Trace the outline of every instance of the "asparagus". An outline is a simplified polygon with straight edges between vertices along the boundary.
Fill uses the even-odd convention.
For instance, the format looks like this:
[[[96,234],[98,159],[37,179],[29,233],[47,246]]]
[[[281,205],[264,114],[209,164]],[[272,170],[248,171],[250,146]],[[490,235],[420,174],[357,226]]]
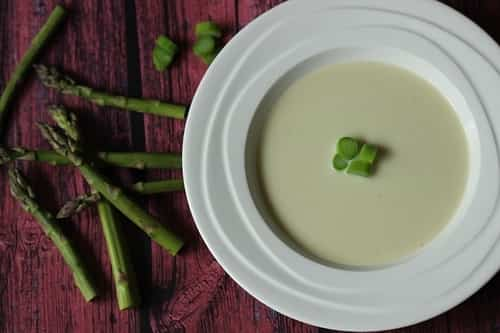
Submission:
[[[108,251],[110,258],[117,296],[120,311],[121,310],[137,306],[140,301],[139,295],[137,289],[135,274],[125,247],[125,243],[120,226],[117,222],[112,208],[107,200],[100,198],[99,193],[94,191],[93,198],[87,200],[94,201],[98,200],[98,210],[106,241]],[[68,138],[65,142],[69,143],[74,142],[75,144],[68,146],[75,151],[81,151],[81,143],[76,116],[74,113],[66,111],[63,107],[51,107],[50,112],[53,118],[63,132]],[[80,204],[75,207],[76,211],[85,204],[85,199],[81,196]]]
[[[39,78],[46,87],[52,88],[62,93],[77,96],[88,100],[100,106],[110,106],[132,111],[152,114],[179,119],[185,119],[186,107],[162,102],[158,100],[133,98],[112,95],[105,92],[97,91],[87,86],[81,85],[71,78],[61,73],[53,67],[49,67],[42,65],[36,65],[35,68]]]
[[[80,138],[77,118],[75,114],[66,110],[64,107],[56,105],[50,105],[49,108],[49,112],[53,118],[65,132],[70,138],[76,142],[80,142]]]
[[[107,200],[100,200],[97,205],[98,211],[106,242],[111,264],[113,277],[115,282],[116,293],[120,311],[121,310],[137,307],[140,303],[140,296],[137,287],[136,276],[128,253],[125,239],[119,221],[117,221],[114,210]]]
[[[70,138],[59,128],[47,124],[39,123],[40,130],[44,136],[58,153],[68,158],[79,170],[88,183],[122,213],[144,231],[148,236],[171,254],[174,255],[182,248],[183,242],[167,228],[163,226],[153,217],[128,197],[121,188],[114,186],[82,157],[82,153],[75,142]]]
[[[170,153],[157,153],[135,152],[124,153],[110,152],[101,152],[97,154],[99,159],[109,164],[129,168],[143,169],[150,168],[165,168],[169,169],[174,168],[179,170],[182,166],[182,158],[180,154]]]
[[[101,196],[97,193],[93,193],[91,194],[87,194],[81,195],[76,198],[65,203],[59,211],[56,216],[57,219],[63,219],[68,218],[80,212],[90,206],[100,201],[101,201]]]
[[[150,194],[155,194],[159,193],[179,191],[184,189],[184,184],[182,179],[174,179],[172,180],[165,180],[149,182],[139,182],[132,185],[131,189],[136,192],[143,195]]]
[[[166,180],[150,182],[139,182],[134,184],[129,188],[133,191],[139,194],[145,195],[150,194],[165,193],[183,190],[184,187],[182,179],[176,179],[172,180]],[[67,202],[60,209],[56,217],[59,219],[63,219],[68,218],[97,203],[103,198],[97,193],[92,193],[90,194],[84,194],[79,196],[74,199]]]
[[[9,169],[9,176],[12,195],[18,200],[23,208],[29,213],[36,218],[45,233],[52,241],[63,257],[73,274],[75,282],[87,302],[93,300],[97,295],[97,290],[91,278],[88,270],[70,239],[65,236],[57,222],[50,213],[44,210],[36,201],[35,195],[30,187],[17,169]]]
[[[7,110],[9,104],[15,93],[16,89],[23,80],[30,69],[34,60],[39,54],[41,50],[55,31],[66,15],[66,11],[63,7],[58,5],[54,9],[41,29],[33,39],[30,46],[15,69],[10,79],[5,87],[4,91],[0,97],[0,130],[1,130]]]
[[[181,168],[182,162],[182,158],[180,154],[168,153],[125,152],[99,152],[97,155],[99,164],[108,164],[113,166],[138,169],[153,168]],[[12,148],[4,148],[0,147],[0,165],[16,160],[20,160],[37,161],[49,163],[53,165],[66,165],[71,164],[67,158],[54,151],[40,150],[30,150],[22,147]]]

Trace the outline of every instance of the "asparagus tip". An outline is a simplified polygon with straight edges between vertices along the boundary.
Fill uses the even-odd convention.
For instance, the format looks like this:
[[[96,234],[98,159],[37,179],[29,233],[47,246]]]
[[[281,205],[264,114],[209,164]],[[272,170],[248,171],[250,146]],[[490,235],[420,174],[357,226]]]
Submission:
[[[36,206],[34,193],[19,170],[14,167],[9,167],[8,173],[10,184],[10,189],[12,194],[22,205],[27,211],[31,207]]]
[[[77,142],[80,140],[77,118],[74,113],[69,111],[64,107],[60,105],[50,105],[49,108],[49,112],[54,120],[60,128],[64,130],[65,133],[72,139]]]
[[[75,85],[75,81],[69,77],[62,74],[54,67],[49,67],[43,64],[33,65],[33,66],[39,78],[43,85],[47,87],[56,89],[63,92]]]
[[[75,140],[68,136],[61,128],[44,123],[38,122],[37,124],[43,136],[51,145],[58,153],[67,158],[73,163],[78,166],[83,163],[81,156],[76,152],[79,151],[78,144]]]
[[[68,218],[80,212],[91,205],[101,200],[100,194],[96,192],[91,193],[93,194],[87,195],[81,195],[76,198],[65,203],[61,208],[57,214],[55,218],[62,219]]]
[[[6,148],[0,147],[0,165],[2,165],[11,161],[12,159],[10,154]]]

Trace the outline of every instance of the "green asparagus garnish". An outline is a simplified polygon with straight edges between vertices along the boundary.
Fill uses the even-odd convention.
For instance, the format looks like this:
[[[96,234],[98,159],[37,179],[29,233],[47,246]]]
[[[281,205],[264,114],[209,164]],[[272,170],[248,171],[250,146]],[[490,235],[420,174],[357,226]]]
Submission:
[[[342,137],[337,143],[337,153],[343,158],[348,161],[349,161],[353,159],[358,155],[361,148],[361,144],[359,140],[349,137]]]
[[[102,200],[97,203],[98,211],[106,242],[114,280],[119,309],[123,310],[136,307],[140,304],[140,296],[138,291],[136,277],[127,247],[123,232],[122,227],[117,218],[113,208],[107,200]]]
[[[96,154],[98,157],[97,164],[105,166],[105,164],[118,167],[142,169],[150,168],[173,169],[181,168],[182,164],[182,158],[180,154],[168,153],[125,152],[100,152]],[[21,160],[45,162],[54,165],[66,165],[71,164],[67,158],[54,151],[40,150],[30,150],[22,147],[12,148],[0,148],[0,165],[16,160]]]
[[[34,194],[31,188],[21,174],[17,169],[9,169],[9,177],[12,195],[19,201],[25,211],[31,214],[39,223],[46,235],[50,238],[61,254],[74,275],[75,284],[78,286],[86,301],[90,301],[97,296],[97,290],[90,276],[91,275],[70,239],[65,236],[57,221],[53,218],[51,214],[43,209],[37,202]]]
[[[83,157],[78,145],[59,128],[45,124],[38,124],[41,130],[43,135],[58,153],[68,158],[79,170],[88,183],[121,212],[145,232],[148,236],[174,256],[184,244],[180,239],[164,226],[157,222],[157,220],[144,210],[127,196],[122,189],[113,185],[103,176],[87,161]]]
[[[41,29],[33,39],[30,46],[15,69],[2,94],[0,97],[0,132],[2,129],[5,116],[9,104],[15,93],[16,89],[23,80],[27,73],[31,68],[33,62],[66,15],[66,11],[63,7],[58,5],[54,9]]]
[[[337,153],[334,157],[332,162],[333,164],[334,169],[338,171],[342,171],[347,168],[348,164],[349,166],[349,161],[346,161],[341,155]]]
[[[347,169],[347,173],[349,174],[361,176],[365,177],[369,177],[372,171],[372,164],[369,163],[361,160],[352,160]]]
[[[186,107],[162,102],[158,100],[132,98],[121,96],[116,96],[103,92],[97,91],[87,86],[81,85],[71,78],[61,73],[53,67],[49,67],[42,65],[36,65],[35,68],[39,78],[46,87],[52,88],[62,93],[81,97],[101,106],[109,106],[137,112],[154,114],[160,116],[171,117],[179,119],[184,119],[186,111]]]
[[[180,191],[184,189],[183,180],[181,179],[176,179],[172,180],[167,180],[148,182],[139,182],[132,185],[129,189],[138,194],[145,195]],[[93,193],[89,194],[84,194],[79,196],[72,200],[66,202],[59,211],[56,217],[60,219],[68,218],[97,203],[103,198],[97,193]]]

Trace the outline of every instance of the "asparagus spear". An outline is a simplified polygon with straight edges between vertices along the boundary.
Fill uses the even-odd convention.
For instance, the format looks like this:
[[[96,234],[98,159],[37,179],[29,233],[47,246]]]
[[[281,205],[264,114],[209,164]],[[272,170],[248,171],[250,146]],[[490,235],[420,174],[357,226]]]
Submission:
[[[39,54],[42,48],[44,47],[48,40],[53,34],[66,15],[66,11],[63,7],[58,5],[54,9],[41,29],[33,39],[30,46],[15,69],[10,79],[5,87],[4,91],[0,97],[0,130],[1,130],[9,102],[10,102],[17,88],[23,80],[27,73],[29,71],[34,60]]]
[[[83,158],[81,153],[76,143],[58,128],[47,124],[40,123],[39,126],[44,136],[58,153],[68,158],[79,170],[88,183],[121,212],[145,232],[148,236],[173,255],[177,253],[183,245],[182,241],[168,229],[157,222],[157,220],[145,211],[125,194],[122,189],[113,185]]]
[[[35,195],[30,187],[17,169],[9,169],[9,177],[12,195],[17,199],[26,211],[36,218],[46,235],[50,238],[61,254],[74,275],[75,284],[78,286],[86,301],[90,301],[97,296],[97,289],[90,277],[90,274],[82,259],[76,250],[73,243],[63,233],[58,223],[49,212],[45,211],[36,201]]]
[[[185,118],[186,106],[177,105],[166,103],[156,100],[135,98],[131,98],[122,96],[116,96],[103,92],[97,91],[87,86],[81,85],[71,78],[61,73],[53,67],[49,67],[42,65],[36,65],[35,68],[39,78],[46,87],[52,88],[62,93],[81,97],[101,106],[110,106],[137,112],[154,114],[156,115],[181,119]]]
[[[127,249],[126,243],[120,223],[117,220],[114,210],[107,200],[100,200],[97,205],[100,219],[106,241],[108,252],[110,259],[115,286],[119,309],[123,310],[136,307],[140,304],[140,296],[137,287],[136,276]]]
[[[183,190],[184,187],[182,179],[176,179],[172,180],[167,180],[148,182],[139,182],[134,184],[129,188],[133,191],[139,194],[145,195],[150,194],[165,193]],[[68,218],[97,203],[103,198],[97,193],[93,193],[89,194],[84,194],[79,196],[74,199],[67,202],[60,209],[56,216],[59,219]]]
[[[182,162],[181,154],[167,153],[128,152],[100,152],[97,153],[99,165],[104,164],[120,167],[141,169],[150,168],[181,168]],[[0,165],[16,160],[22,160],[46,162],[55,165],[67,165],[72,163],[67,158],[54,151],[40,150],[30,150],[22,147],[12,148],[4,148],[0,147]]]
[[[147,182],[139,182],[132,185],[131,189],[136,192],[143,195],[149,194],[153,194],[169,192],[180,191],[184,189],[184,184],[182,179],[174,179],[172,180],[166,180]]]
[[[100,199],[98,202],[98,210],[105,237],[110,258],[118,301],[120,310],[137,306],[140,301],[139,295],[137,289],[135,274],[125,247],[125,242],[119,225],[116,219],[112,208],[107,200],[101,199],[99,193],[95,191],[94,200]],[[74,113],[68,111],[62,107],[50,107],[50,113],[64,134],[68,136],[68,142],[74,141],[76,143],[70,147],[76,151],[81,151],[81,143],[76,116]],[[82,204],[84,199],[82,197]]]

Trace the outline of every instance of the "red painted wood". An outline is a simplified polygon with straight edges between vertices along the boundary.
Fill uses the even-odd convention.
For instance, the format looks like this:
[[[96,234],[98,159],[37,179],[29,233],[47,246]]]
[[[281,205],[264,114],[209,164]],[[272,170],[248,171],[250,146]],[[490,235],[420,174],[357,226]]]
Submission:
[[[103,290],[102,297],[92,304],[85,304],[61,258],[33,220],[23,212],[8,194],[5,172],[0,172],[0,332],[257,332],[328,332],[282,316],[251,297],[226,275],[210,254],[197,233],[183,194],[159,195],[144,202],[153,214],[186,238],[188,245],[177,258],[172,258],[148,240],[133,225],[124,221],[132,249],[144,299],[144,305],[138,310],[118,312],[105,247],[98,221],[92,209],[64,226],[88,256],[89,263],[96,267],[95,275]],[[118,93],[158,98],[179,103],[189,103],[206,68],[189,50],[194,40],[193,27],[198,21],[211,19],[223,26],[228,39],[239,29],[263,12],[283,1],[277,0],[99,0],[74,1],[65,0],[72,13],[67,23],[42,57],[43,62],[55,64],[77,74],[84,82]],[[74,98],[61,97],[43,88],[36,80],[29,79],[12,107],[11,127],[8,136],[8,144],[48,148],[36,130],[34,122],[50,120],[44,108],[50,102],[64,103],[77,109],[83,118],[84,132],[91,133],[89,144],[110,149],[143,149],[151,151],[180,151],[184,126],[180,121],[130,114],[115,110],[98,108]],[[34,35],[57,0],[2,0],[0,4],[0,89]],[[500,332],[500,278],[497,277],[470,299],[447,313],[424,323],[391,332],[406,333],[453,333]],[[21,163],[45,206],[53,211],[64,201],[89,189],[72,169]],[[495,0],[448,0],[447,2],[477,22],[495,38],[500,41],[500,4]],[[155,38],[162,33],[168,35],[182,46],[183,51],[170,70],[161,74],[152,69],[151,54]],[[178,171],[156,171],[138,172],[120,171],[121,180],[156,179],[181,175]]]

